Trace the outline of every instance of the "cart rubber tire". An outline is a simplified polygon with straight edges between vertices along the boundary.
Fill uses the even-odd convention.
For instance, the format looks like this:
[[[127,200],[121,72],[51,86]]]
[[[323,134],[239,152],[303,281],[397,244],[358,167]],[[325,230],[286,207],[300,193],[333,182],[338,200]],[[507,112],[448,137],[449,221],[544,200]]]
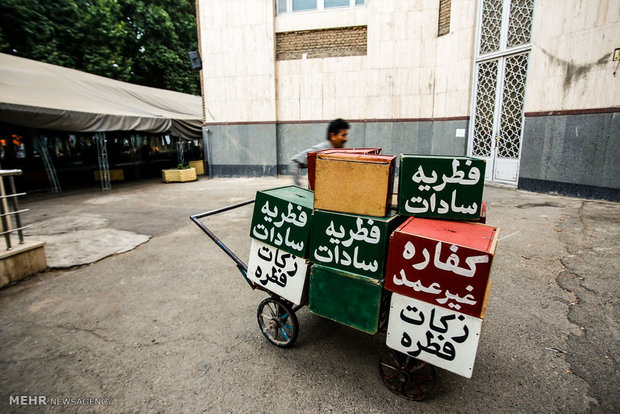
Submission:
[[[421,401],[426,399],[436,383],[436,373],[435,369],[432,365],[391,349],[387,349],[381,356],[379,363],[379,371],[383,381],[390,391],[408,400]]]
[[[257,311],[257,318],[260,329],[263,335],[274,345],[284,348],[288,348],[293,346],[298,336],[299,330],[298,320],[290,305],[278,298],[270,297],[262,301],[259,305]]]

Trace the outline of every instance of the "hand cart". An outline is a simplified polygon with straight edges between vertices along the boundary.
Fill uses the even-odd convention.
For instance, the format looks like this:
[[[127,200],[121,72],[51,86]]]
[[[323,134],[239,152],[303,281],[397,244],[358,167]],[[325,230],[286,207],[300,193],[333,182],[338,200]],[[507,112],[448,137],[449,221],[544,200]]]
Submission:
[[[282,348],[288,348],[294,345],[299,333],[299,324],[295,313],[307,304],[295,305],[252,281],[247,276],[248,266],[219,239],[201,220],[207,217],[228,211],[254,203],[256,200],[248,200],[240,203],[190,216],[191,220],[233,260],[243,277],[253,290],[257,289],[265,292],[270,296],[261,301],[257,310],[257,320],[261,332],[270,343]],[[388,348],[381,355],[378,366],[380,375],[388,389],[399,396],[410,400],[419,401],[426,399],[436,383],[436,371],[433,365],[424,362],[407,355]],[[384,294],[389,294],[387,290],[383,290]],[[382,330],[386,331],[384,325]]]

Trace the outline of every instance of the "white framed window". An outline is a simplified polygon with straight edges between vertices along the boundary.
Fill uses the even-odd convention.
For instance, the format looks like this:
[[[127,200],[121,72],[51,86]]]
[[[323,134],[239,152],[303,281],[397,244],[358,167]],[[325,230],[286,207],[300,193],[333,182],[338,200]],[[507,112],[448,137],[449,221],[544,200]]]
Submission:
[[[303,11],[317,11],[328,10],[334,8],[340,8],[361,6],[365,4],[365,0],[277,0],[277,14],[284,14]]]

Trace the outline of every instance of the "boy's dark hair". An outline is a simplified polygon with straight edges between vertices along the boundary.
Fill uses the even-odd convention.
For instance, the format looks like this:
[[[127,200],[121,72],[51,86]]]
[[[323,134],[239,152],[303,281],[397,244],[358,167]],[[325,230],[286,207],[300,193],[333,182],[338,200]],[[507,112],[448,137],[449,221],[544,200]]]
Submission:
[[[327,132],[327,140],[331,139],[330,138],[330,134],[336,134],[340,131],[344,129],[350,129],[350,126],[348,122],[343,119],[339,118],[330,122]]]

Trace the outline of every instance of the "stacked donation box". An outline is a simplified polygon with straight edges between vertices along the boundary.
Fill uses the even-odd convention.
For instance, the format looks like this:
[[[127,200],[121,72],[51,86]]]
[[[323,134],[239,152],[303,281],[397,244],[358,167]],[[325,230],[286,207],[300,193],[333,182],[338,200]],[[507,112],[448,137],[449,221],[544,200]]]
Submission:
[[[307,304],[307,276],[310,270],[308,261],[310,236],[313,218],[314,192],[294,186],[286,186],[257,192],[255,202],[250,232],[252,240],[247,276],[252,282],[296,305]],[[313,189],[317,154],[324,152],[328,153],[334,150],[324,150],[308,154],[310,186]],[[366,153],[377,154],[382,150],[378,148],[357,148],[355,149],[341,149],[336,152]]]
[[[381,154],[381,148],[339,148],[341,149],[332,148],[308,153],[307,156],[308,180],[308,185],[310,190],[314,190],[315,177],[316,165],[316,161],[318,154],[342,153],[345,152],[348,154],[358,154],[377,155]]]
[[[400,164],[398,208],[401,215],[410,216],[391,236],[387,262],[385,289],[392,292],[386,343],[388,347],[468,378],[472,375],[481,327],[490,288],[489,277],[499,229],[480,223],[486,216],[482,202],[485,168],[485,161],[466,157],[453,157],[401,155]]]
[[[281,187],[257,193],[250,233],[252,243],[247,275],[255,283],[294,304],[308,304],[310,312],[371,334],[385,329],[387,347],[466,377],[471,377],[490,286],[489,277],[499,229],[482,223],[487,214],[482,199],[485,169],[485,161],[467,157],[401,155],[397,206],[391,206],[396,156],[380,154],[380,149],[368,149],[320,151],[309,158],[309,181],[315,192],[294,186]]]
[[[298,305],[305,302],[306,293],[306,282],[308,270],[307,258],[313,208],[313,192],[296,186],[286,186],[257,192],[255,202],[250,231],[252,242],[248,264],[247,277],[256,284],[290,302]]]
[[[400,216],[390,209],[396,156],[341,153],[318,153],[316,160],[314,210],[309,257],[312,264],[309,293],[309,310],[314,313],[371,334],[378,332],[382,305],[384,277],[389,236],[400,223]]]

